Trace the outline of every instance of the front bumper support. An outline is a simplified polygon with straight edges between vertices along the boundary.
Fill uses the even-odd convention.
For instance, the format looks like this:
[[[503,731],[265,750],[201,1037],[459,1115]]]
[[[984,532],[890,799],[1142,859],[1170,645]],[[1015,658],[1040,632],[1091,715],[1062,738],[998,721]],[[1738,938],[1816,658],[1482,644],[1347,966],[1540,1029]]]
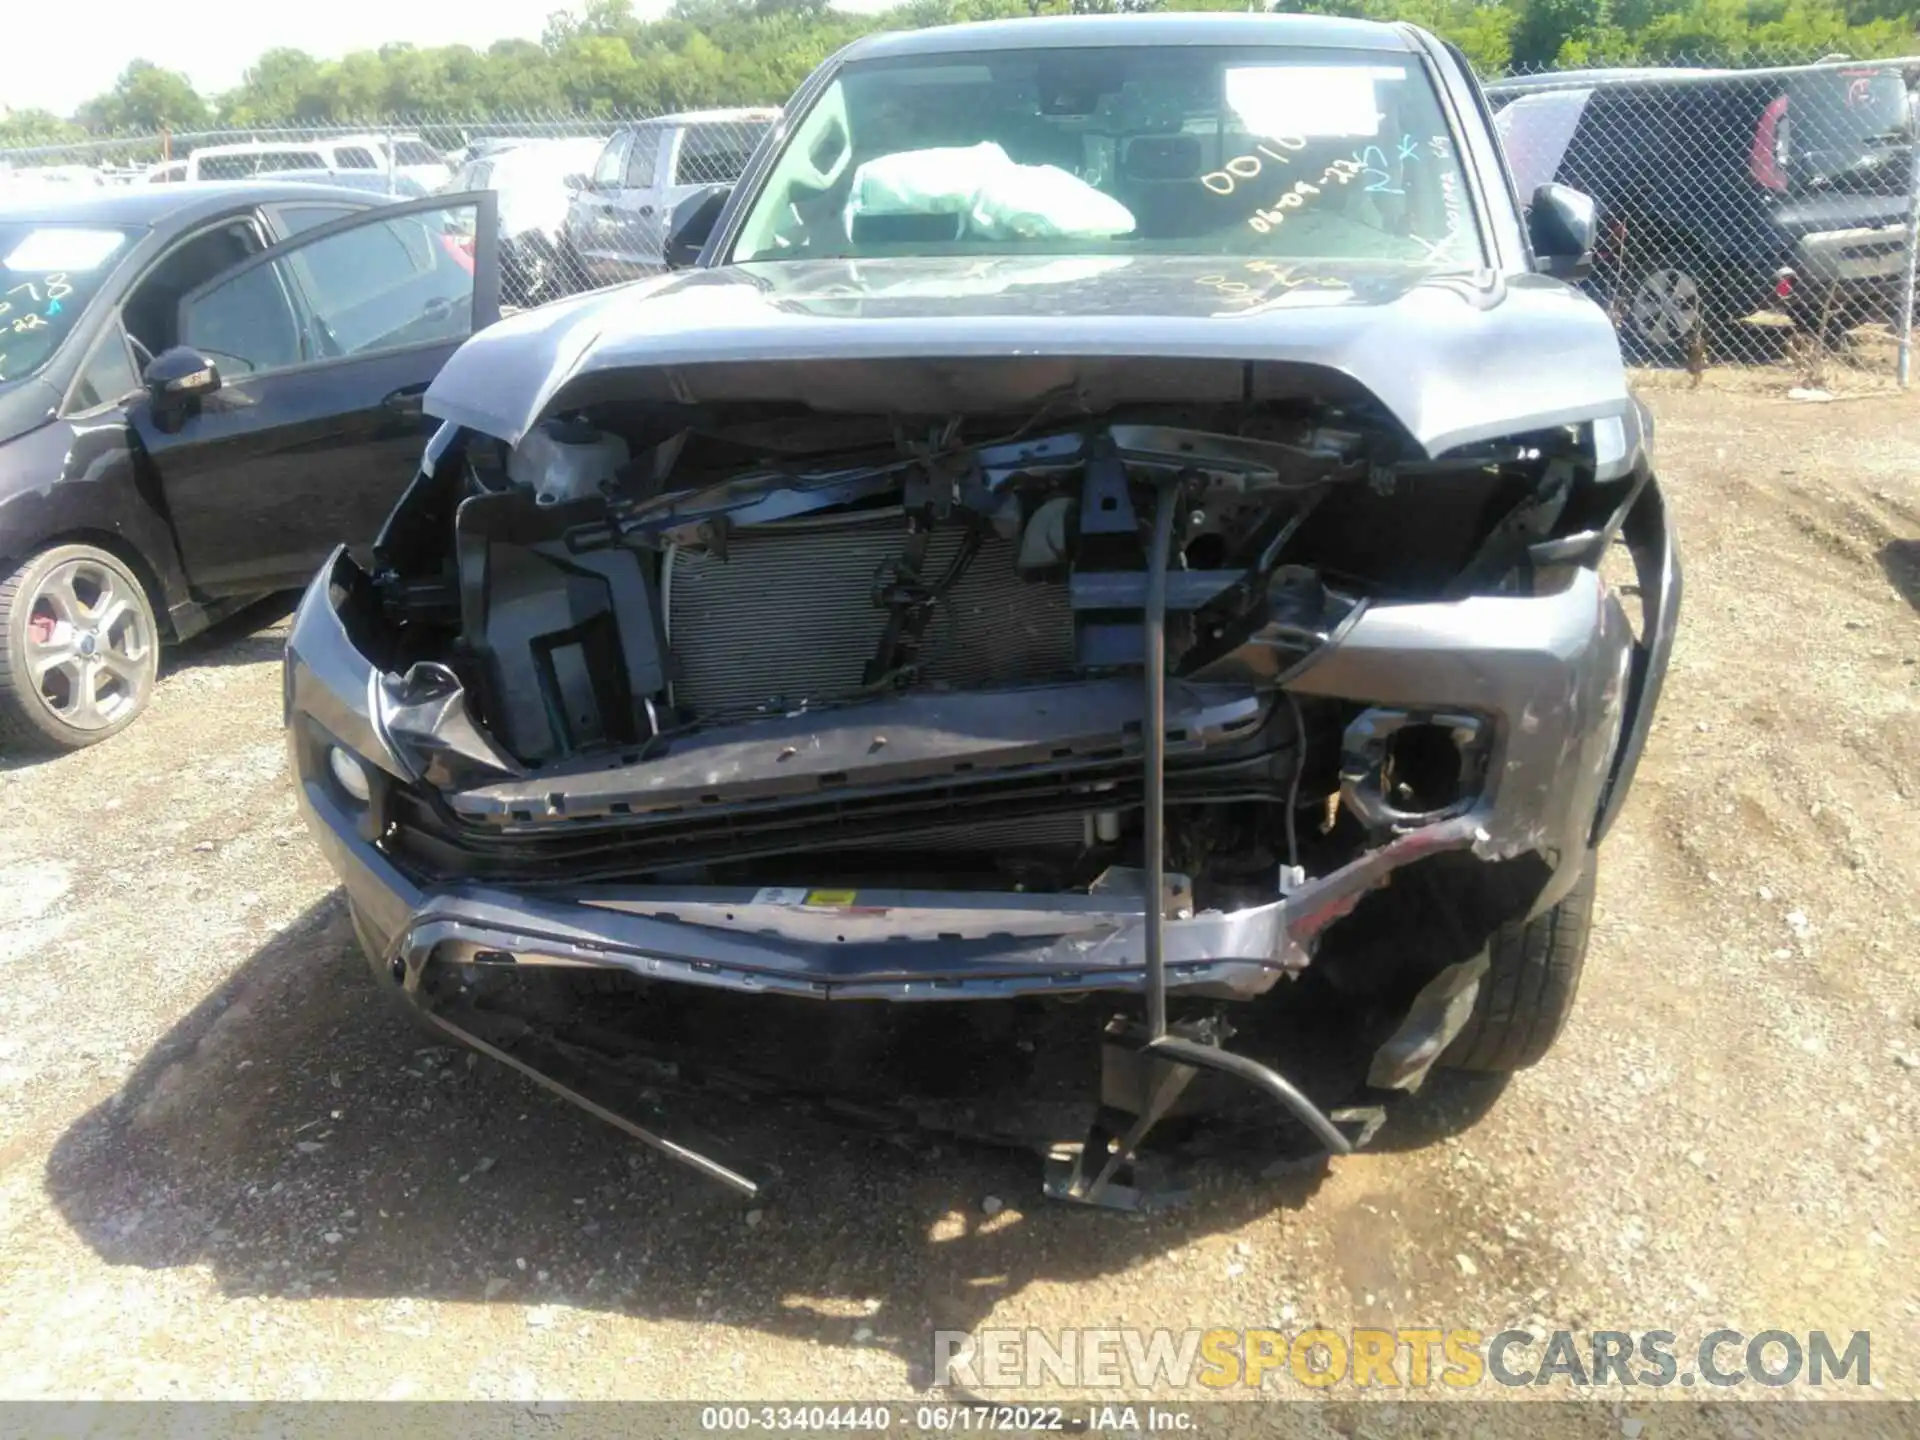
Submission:
[[[386,950],[387,968],[416,974],[433,958],[456,964],[562,966],[623,970],[638,977],[761,994],[835,1000],[943,1001],[1086,992],[1142,992],[1146,984],[1145,939],[1150,910],[1140,895],[1059,896],[883,891],[833,894],[820,906],[756,904],[752,892],[689,888],[603,889],[548,899],[529,893],[461,887],[397,901],[401,916]],[[1242,999],[1264,993],[1285,974],[1305,968],[1314,938],[1396,870],[1430,853],[1468,848],[1481,834],[1469,815],[1409,833],[1269,904],[1162,921],[1164,983],[1185,993]],[[357,858],[387,867],[369,846]],[[748,928],[763,917],[768,929]]]

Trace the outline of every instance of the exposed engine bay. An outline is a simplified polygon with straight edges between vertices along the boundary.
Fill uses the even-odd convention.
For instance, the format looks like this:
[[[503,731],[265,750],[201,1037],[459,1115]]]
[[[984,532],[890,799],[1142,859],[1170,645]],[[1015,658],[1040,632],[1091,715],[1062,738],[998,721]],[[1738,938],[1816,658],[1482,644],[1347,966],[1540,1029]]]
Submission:
[[[381,590],[399,668],[430,698],[459,686],[488,745],[439,755],[437,782],[458,825],[476,832],[484,862],[436,848],[428,820],[395,838],[423,867],[535,876],[554,832],[570,878],[634,878],[700,864],[720,879],[802,883],[1085,888],[1111,867],[1139,864],[1141,620],[1158,496],[1173,506],[1165,587],[1170,865],[1193,878],[1199,905],[1273,897],[1286,866],[1304,873],[1355,852],[1385,817],[1456,814],[1478,787],[1490,740],[1471,716],[1400,717],[1369,731],[1375,775],[1348,780],[1362,808],[1342,807],[1342,742],[1363,706],[1287,698],[1285,680],[1374,601],[1446,598],[1532,584],[1525,551],[1564,518],[1581,458],[1575,430],[1524,438],[1434,462],[1407,453],[1383,419],[1319,404],[1198,414],[1143,414],[1076,424],[952,417],[934,422],[729,410],[691,417],[601,410],[547,423],[515,452],[481,439],[390,527]],[[451,523],[450,550],[421,532]]]
[[[1048,1183],[1055,1194],[1097,1199],[1203,1071],[1276,1101],[1324,1152],[1344,1153],[1379,1121],[1319,1106],[1272,1068],[1225,1043],[1271,1012],[1244,1005],[1303,975],[1357,1016],[1370,1089],[1415,1087],[1468,1022],[1492,937],[1563,901],[1603,825],[1641,654],[1597,567],[1649,484],[1647,465],[1588,425],[1559,426],[1430,457],[1364,398],[1315,395],[1258,403],[920,417],[820,413],[792,403],[601,402],[544,422],[516,447],[449,425],[381,538],[371,572],[341,561],[328,581],[329,618],[369,677],[327,681],[326,694],[363,686],[392,771],[327,829],[341,847],[368,956],[435,1025],[578,1100],[553,1054],[537,1063],[482,1035],[474,977],[581,966],[639,984],[764,996],[1058,1004],[1096,991],[1145,1001],[1103,1031],[1098,1131]],[[341,726],[300,690],[335,642],[295,627],[289,703]],[[303,776],[322,774],[328,731],[309,729],[295,749]],[[681,1043],[671,1008],[644,1001],[634,1023]],[[752,1183],[693,1154],[680,1156],[739,1189]]]

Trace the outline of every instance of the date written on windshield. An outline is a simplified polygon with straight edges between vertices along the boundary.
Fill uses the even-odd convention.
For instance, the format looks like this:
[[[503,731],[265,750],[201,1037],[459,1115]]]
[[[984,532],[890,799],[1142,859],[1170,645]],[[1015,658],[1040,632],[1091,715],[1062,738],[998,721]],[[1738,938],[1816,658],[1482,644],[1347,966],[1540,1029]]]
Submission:
[[[62,303],[73,291],[64,272],[47,276],[43,282],[45,294],[45,314],[30,312],[16,316],[14,300],[23,297],[26,305],[42,304],[42,287],[31,282],[23,282],[0,293],[0,327],[16,333],[24,333],[47,326],[51,318],[61,313]]]
[[[1234,194],[1241,183],[1258,178],[1269,163],[1292,164],[1291,155],[1282,152],[1298,152],[1307,146],[1304,136],[1275,136],[1254,147],[1254,151],[1229,159],[1221,169],[1201,176],[1201,183],[1212,193],[1223,196]],[[1267,234],[1284,222],[1288,211],[1298,208],[1330,185],[1347,185],[1367,168],[1359,158],[1335,160],[1325,168],[1317,180],[1297,180],[1271,205],[1254,212],[1245,223],[1258,233]]]
[[[1274,205],[1258,211],[1247,219],[1247,225],[1258,233],[1268,233],[1282,224],[1287,217],[1287,212],[1305,204],[1310,196],[1320,195],[1328,185],[1347,185],[1365,168],[1356,160],[1340,159],[1328,165],[1317,182],[1299,181],[1282,194]]]

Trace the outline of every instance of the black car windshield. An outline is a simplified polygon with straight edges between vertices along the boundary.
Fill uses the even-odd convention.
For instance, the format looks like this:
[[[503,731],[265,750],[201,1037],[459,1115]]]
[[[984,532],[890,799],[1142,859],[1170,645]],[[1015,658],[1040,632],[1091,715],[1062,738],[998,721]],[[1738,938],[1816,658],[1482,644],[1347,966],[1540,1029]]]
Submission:
[[[1420,58],[1410,54],[1321,48],[1090,47],[982,52],[851,63],[842,69],[797,124],[744,219],[733,260],[1054,253],[1173,254],[1414,262],[1455,269],[1481,264],[1484,251],[1453,135]]]
[[[1904,194],[1908,132],[1908,96],[1901,75],[1893,69],[1815,71],[1791,83],[1785,117],[1791,134],[1797,181],[1806,186],[1835,185],[1898,161],[1897,173],[1887,177]]]
[[[110,227],[0,221],[0,385],[26,377],[46,363],[77,324],[85,309],[134,239],[134,231]]]

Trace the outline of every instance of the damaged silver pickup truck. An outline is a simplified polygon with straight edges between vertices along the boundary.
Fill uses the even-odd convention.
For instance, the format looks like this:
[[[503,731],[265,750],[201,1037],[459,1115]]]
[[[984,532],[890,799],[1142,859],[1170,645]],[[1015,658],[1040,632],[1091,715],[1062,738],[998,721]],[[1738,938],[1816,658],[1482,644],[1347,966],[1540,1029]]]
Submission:
[[[1681,582],[1641,407],[1629,392],[1608,318],[1576,289],[1592,239],[1591,205],[1554,185],[1520,203],[1461,55],[1417,28],[1302,16],[1157,15],[1007,22],[872,37],[842,51],[804,85],[733,189],[694,197],[674,218],[678,272],[521,314],[476,335],[445,365],[425,404],[444,423],[366,567],[340,552],[306,593],[287,648],[286,710],[303,811],[342,880],[377,981],[437,1032],[493,1055],[741,1191],[752,1169],[675,1139],[509,1011],[530,978],[571,979],[587,1010],[631,1018],[677,1055],[750,1071],[768,1031],[800,1036],[835,1015],[939,1017],[913,1033],[1028,1038],[1067,1019],[1088,1062],[1047,1175],[1051,1194],[1103,1204],[1148,1204],[1138,1165],[1204,1098],[1228,1093],[1317,1152],[1347,1153],[1434,1064],[1498,1072],[1539,1060],[1573,1004],[1601,842],[1627,794],[1675,636]],[[1333,1094],[1303,1054],[1261,1045],[1265,1024],[1316,986],[1350,1013],[1348,1087]],[[1614,547],[1630,555],[1638,585],[1609,584]]]

